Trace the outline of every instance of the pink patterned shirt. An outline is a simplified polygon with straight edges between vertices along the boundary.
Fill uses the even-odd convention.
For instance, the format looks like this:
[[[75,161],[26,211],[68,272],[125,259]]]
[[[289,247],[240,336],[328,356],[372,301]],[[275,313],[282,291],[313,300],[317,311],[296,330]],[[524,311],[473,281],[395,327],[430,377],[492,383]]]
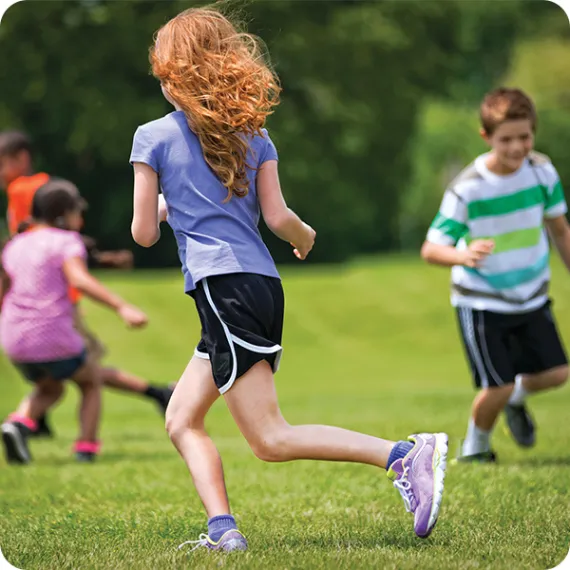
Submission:
[[[74,327],[73,308],[68,292],[69,284],[63,271],[63,265],[66,260],[76,257],[86,258],[86,249],[78,233],[54,228],[42,228],[17,235],[7,244],[2,254],[2,264],[11,281],[10,288],[4,299],[0,316],[0,344],[8,357],[17,362],[49,362],[76,357],[84,348],[84,342]]]

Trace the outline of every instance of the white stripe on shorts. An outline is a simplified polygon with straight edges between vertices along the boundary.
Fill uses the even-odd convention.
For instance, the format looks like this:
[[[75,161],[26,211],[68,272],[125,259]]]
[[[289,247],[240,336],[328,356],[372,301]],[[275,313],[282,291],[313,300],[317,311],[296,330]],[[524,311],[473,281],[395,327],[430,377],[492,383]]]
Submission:
[[[231,336],[235,343],[239,345],[244,348],[253,352],[264,354],[272,354],[277,353],[273,369],[274,374],[278,371],[283,349],[280,345],[276,344],[271,347],[266,347],[250,343],[232,334]]]
[[[230,378],[226,384],[219,389],[220,394],[223,394],[231,388],[236,379],[237,373],[237,360],[234,343],[253,352],[264,354],[270,354],[277,353],[273,371],[276,372],[278,368],[282,351],[281,345],[275,345],[272,347],[266,347],[255,345],[241,339],[230,332],[227,326],[222,319],[212,299],[209,288],[207,278],[203,279],[205,293],[208,301],[211,307],[221,324],[230,348],[232,359],[232,372]],[[194,352],[198,356],[197,351]]]
[[[481,380],[482,388],[489,388],[489,383],[488,378],[486,373],[485,366],[478,347],[473,322],[473,312],[471,308],[460,307],[458,310],[459,317],[461,322],[467,348],[471,356]]]
[[[194,355],[198,358],[206,360],[210,360],[209,355],[207,352],[202,352],[195,348]]]
[[[235,381],[237,373],[237,360],[234,345],[232,341],[232,336],[227,326],[223,321],[212,299],[209,288],[207,278],[203,279],[205,293],[208,301],[211,307],[221,324],[227,339],[229,345],[232,358],[232,370],[230,378],[226,384],[219,389],[220,394],[224,394],[228,390],[229,390]]]
[[[479,338],[480,343],[482,350],[482,355],[487,369],[490,373],[495,382],[499,386],[505,385],[500,376],[497,372],[494,366],[490,357],[486,340],[484,332],[484,316],[483,312],[479,312],[479,317],[480,317],[478,326]]]

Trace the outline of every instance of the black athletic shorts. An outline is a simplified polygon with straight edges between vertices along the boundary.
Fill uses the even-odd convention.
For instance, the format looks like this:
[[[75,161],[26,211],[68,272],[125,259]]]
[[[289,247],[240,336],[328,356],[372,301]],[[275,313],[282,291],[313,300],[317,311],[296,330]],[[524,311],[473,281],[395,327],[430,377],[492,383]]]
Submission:
[[[58,381],[66,380],[70,378],[86,363],[87,357],[87,351],[85,350],[77,356],[62,360],[46,362],[21,362],[13,361],[14,365],[28,381],[35,383],[41,380],[48,378]]]
[[[468,308],[457,308],[458,321],[465,350],[476,386],[480,388],[495,387],[513,383],[516,375],[523,373],[536,373],[567,364],[567,359],[550,306],[552,302],[548,301],[545,305],[534,311],[518,314],[507,314],[476,310]]]
[[[281,347],[284,311],[284,296],[280,279],[249,273],[241,273],[207,277],[198,282],[197,288],[189,294],[194,298],[202,326],[202,337],[195,351],[195,356],[210,360],[215,383],[221,394],[229,390],[235,381],[259,361],[267,360],[275,373],[277,371],[282,351]]]

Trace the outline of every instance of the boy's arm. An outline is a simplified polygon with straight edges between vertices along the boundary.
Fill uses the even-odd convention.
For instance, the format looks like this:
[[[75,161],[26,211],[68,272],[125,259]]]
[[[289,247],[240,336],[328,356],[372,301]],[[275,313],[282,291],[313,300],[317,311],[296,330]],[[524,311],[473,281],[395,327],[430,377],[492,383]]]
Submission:
[[[101,251],[97,248],[96,241],[94,238],[81,234],[80,236],[84,244],[87,251],[88,267],[107,268],[132,269],[134,265],[134,257],[132,252],[128,250]]]
[[[552,164],[549,163],[544,166],[544,170],[543,174],[547,177],[548,183],[544,205],[544,224],[562,260],[570,272],[570,230],[566,216],[568,208],[558,173]]]
[[[421,258],[428,263],[447,267],[451,267],[457,265],[463,265],[465,251],[457,250],[454,245],[444,245],[431,242],[427,240],[423,243],[421,250]]]
[[[468,248],[464,250],[457,250],[455,246],[441,245],[426,240],[423,245],[421,251],[422,258],[429,263],[446,267],[452,267],[457,265],[461,265],[472,268],[479,267],[486,257],[491,254],[494,248],[494,242],[491,240],[475,240],[469,244]]]
[[[493,240],[473,240],[466,250],[459,250],[455,247],[458,241],[468,233],[467,218],[468,220],[467,208],[463,200],[453,190],[448,190],[445,194],[439,211],[431,225],[426,240],[421,249],[421,257],[429,263],[449,267],[460,265],[474,268],[479,266],[492,251],[494,246]]]
[[[127,269],[132,269],[134,266],[134,258],[133,253],[129,250],[125,249],[123,250],[105,251],[93,250],[91,254],[98,268]]]
[[[545,224],[550,235],[562,260],[570,272],[570,227],[566,218],[564,215],[555,218],[545,219]]]
[[[553,242],[557,249],[562,260],[570,272],[570,230],[566,215],[568,210],[562,185],[558,173],[551,163],[545,166],[546,176],[550,178],[545,201],[544,212],[544,222]]]

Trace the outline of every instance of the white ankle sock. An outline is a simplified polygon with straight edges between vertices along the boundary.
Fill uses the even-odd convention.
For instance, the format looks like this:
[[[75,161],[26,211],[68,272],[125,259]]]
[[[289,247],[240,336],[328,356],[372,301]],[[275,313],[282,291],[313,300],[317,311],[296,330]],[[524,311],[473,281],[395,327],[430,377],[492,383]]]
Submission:
[[[515,381],[513,390],[509,399],[508,403],[512,405],[519,406],[524,403],[525,398],[529,393],[524,387],[522,383],[522,375],[520,374],[515,377]]]
[[[488,451],[490,450],[490,439],[491,431],[484,431],[476,426],[473,419],[471,418],[468,425],[467,434],[462,447],[462,455],[472,455]]]

